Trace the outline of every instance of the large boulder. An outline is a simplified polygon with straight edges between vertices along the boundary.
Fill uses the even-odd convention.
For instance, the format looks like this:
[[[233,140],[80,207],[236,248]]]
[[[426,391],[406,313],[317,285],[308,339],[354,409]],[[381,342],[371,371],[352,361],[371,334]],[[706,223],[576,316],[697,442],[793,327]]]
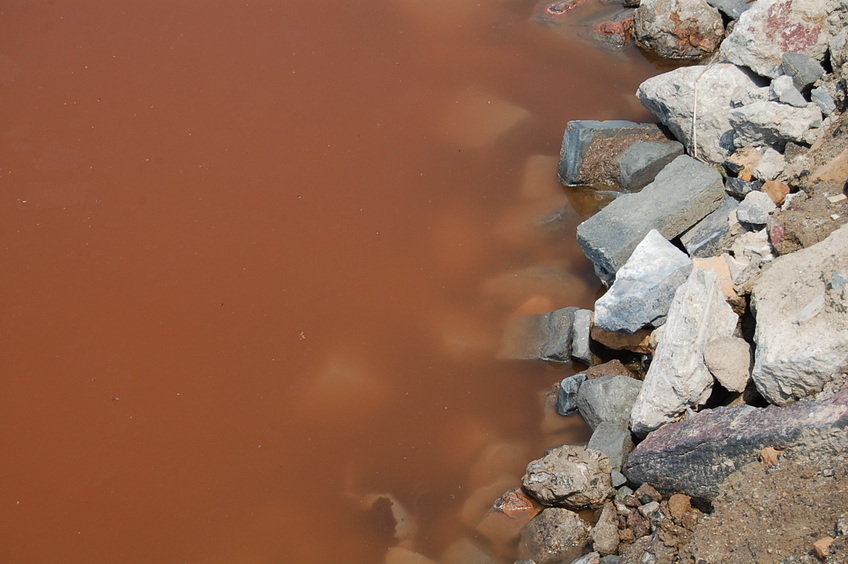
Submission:
[[[713,168],[684,154],[675,159],[660,172],[653,182],[636,194],[626,194],[617,198],[600,211],[577,227],[578,242],[586,255],[594,264],[598,277],[607,284],[612,283],[618,270],[624,265],[635,248],[652,229],[656,229],[666,239],[673,239],[718,207],[724,198],[724,188],[721,177]]]
[[[803,400],[787,407],[771,406],[765,409],[744,405],[706,410],[680,422],[667,425],[649,435],[629,456],[623,473],[632,481],[638,483],[647,482],[664,491],[679,492],[706,499],[714,498],[725,478],[744,465],[755,461],[763,448],[772,447],[777,449],[800,448],[813,452],[844,453],[848,446],[848,391],[843,391],[824,401]]]
[[[642,437],[679,417],[689,408],[700,406],[707,400],[712,389],[713,377],[704,363],[703,351],[706,343],[714,339],[731,335],[736,328],[737,316],[726,302],[714,271],[694,269],[684,285],[679,288],[669,311],[668,320],[663,331],[663,335],[630,416],[631,430],[638,436]]]
[[[692,269],[692,260],[655,230],[651,230],[637,246],[625,265],[620,269],[612,286],[606,294],[595,302],[595,325],[609,331],[632,334],[646,325],[656,327],[663,324],[676,289],[685,281]]]
[[[848,366],[848,293],[845,288],[848,277],[848,226],[843,226],[821,242],[802,250],[777,258],[772,265],[753,285],[751,307],[756,316],[756,352],[752,376],[759,392],[770,402],[783,405],[821,390],[824,384]]]
[[[729,121],[733,100],[742,97],[743,93],[757,90],[760,86],[751,73],[731,64],[722,63],[705,66],[684,67],[649,78],[638,87],[637,95],[642,104],[670,129],[677,139],[684,143],[690,154],[703,158],[714,164],[722,164],[733,147],[733,128]]]
[[[728,122],[733,128],[734,135],[733,142],[736,147],[765,144],[783,150],[788,141],[799,143],[812,144],[821,133],[822,111],[815,103],[809,103],[802,107],[798,107],[774,101],[759,100],[731,110],[728,116]]]
[[[736,64],[747,66],[760,75],[772,78],[781,75],[782,55],[787,52],[803,53],[819,61],[823,60],[832,36],[827,20],[832,13],[845,9],[844,1],[836,0],[757,0],[740,17],[730,34],[721,45],[720,51],[722,58]]]
[[[642,0],[635,12],[633,34],[636,45],[655,53],[661,57],[673,59],[699,59],[717,50],[724,35],[724,25],[719,11],[708,4],[706,0]]]

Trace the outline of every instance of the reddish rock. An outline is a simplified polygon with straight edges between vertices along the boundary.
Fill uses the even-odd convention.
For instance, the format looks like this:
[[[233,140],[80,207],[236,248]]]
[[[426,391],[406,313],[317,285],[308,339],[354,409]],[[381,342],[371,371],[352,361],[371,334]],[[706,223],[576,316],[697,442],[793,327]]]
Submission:
[[[525,494],[519,487],[508,491],[496,501],[477,527],[478,532],[497,545],[503,546],[519,537],[521,529],[525,526],[537,515],[541,512],[541,506]]]
[[[777,206],[782,205],[786,197],[790,192],[789,186],[782,182],[775,180],[767,180],[761,188],[761,191],[767,194]]]

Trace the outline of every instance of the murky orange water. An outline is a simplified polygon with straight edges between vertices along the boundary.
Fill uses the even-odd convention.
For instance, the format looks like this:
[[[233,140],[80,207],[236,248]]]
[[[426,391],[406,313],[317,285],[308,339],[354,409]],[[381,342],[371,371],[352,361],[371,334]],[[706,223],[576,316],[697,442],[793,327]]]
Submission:
[[[0,561],[12,563],[377,563],[394,542],[389,514],[362,505],[366,493],[389,493],[405,505],[419,527],[413,547],[436,560],[448,544],[466,536],[487,547],[458,517],[471,492],[495,479],[476,462],[487,447],[510,442],[537,458],[546,444],[582,438],[583,428],[573,421],[558,435],[542,432],[538,393],[569,372],[538,364],[494,359],[505,318],[515,310],[590,304],[597,287],[572,237],[578,215],[566,208],[566,226],[545,231],[529,225],[567,203],[553,176],[562,130],[569,119],[647,119],[631,94],[652,69],[635,54],[613,55],[528,23],[534,3],[515,0],[382,0],[343,2],[59,1],[6,3],[0,10],[0,351]],[[520,273],[538,265],[566,267],[569,283],[553,288]]]

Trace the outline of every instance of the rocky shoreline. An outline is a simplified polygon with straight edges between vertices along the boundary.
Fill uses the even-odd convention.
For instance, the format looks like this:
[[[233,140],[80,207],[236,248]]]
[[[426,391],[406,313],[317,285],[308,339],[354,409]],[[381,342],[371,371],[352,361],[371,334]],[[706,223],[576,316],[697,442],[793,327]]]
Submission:
[[[608,290],[591,311],[573,307],[511,320],[499,354],[504,358],[586,363],[590,368],[558,383],[557,412],[566,417],[579,412],[594,431],[587,446],[564,445],[529,463],[521,487],[505,492],[476,528],[493,543],[517,543],[522,564],[684,562],[848,562],[848,461],[848,225],[848,116],[845,112],[848,71],[848,2],[833,0],[644,0],[629,16],[616,13],[618,27],[595,25],[594,31],[617,29],[619,42],[629,39],[663,57],[702,61],[653,77],[642,84],[636,95],[661,123],[570,121],[565,130],[558,175],[562,184],[613,192],[617,197],[577,228],[578,242]],[[557,1],[547,6],[549,18],[566,16],[571,4]],[[601,359],[639,359],[637,370]]]

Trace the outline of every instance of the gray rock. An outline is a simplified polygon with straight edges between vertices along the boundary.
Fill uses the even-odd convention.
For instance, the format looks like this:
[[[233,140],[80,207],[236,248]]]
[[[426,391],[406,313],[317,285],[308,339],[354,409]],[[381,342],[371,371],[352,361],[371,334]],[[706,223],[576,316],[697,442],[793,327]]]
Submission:
[[[609,459],[605,454],[579,446],[565,445],[548,450],[543,458],[528,463],[526,474],[521,479],[522,486],[529,494],[545,505],[555,505],[575,509],[580,509],[588,507],[596,508],[601,506],[603,502],[614,494],[610,478],[611,467]]]
[[[522,529],[519,550],[520,557],[527,557],[537,564],[560,564],[564,562],[571,562],[582,554],[583,549],[588,542],[588,527],[576,513],[567,509],[556,507],[549,507],[544,510]]]
[[[729,121],[732,100],[745,92],[756,91],[760,86],[749,73],[732,64],[719,64],[684,67],[652,77],[639,86],[637,95],[642,104],[658,118],[686,147],[689,154],[716,164],[722,163],[733,146],[733,129]]]
[[[659,171],[677,157],[683,154],[683,145],[676,141],[638,141],[621,153],[619,157],[619,166],[620,174],[619,185],[622,190],[628,192],[637,192],[654,180]]]
[[[536,359],[560,362],[569,362],[571,357],[572,334],[574,315],[579,308],[570,306],[552,312],[541,314],[515,317],[507,325],[498,355],[501,358],[524,360]]]
[[[635,248],[650,230],[657,229],[666,239],[673,239],[719,206],[723,198],[724,189],[720,175],[712,168],[685,155],[677,157],[658,174],[654,181],[638,193],[620,196],[600,211],[577,227],[578,242],[586,255],[595,264],[595,270],[601,280],[609,284],[614,280],[615,274],[626,262]]]
[[[621,561],[621,557],[618,555],[609,555],[601,558],[601,564],[619,564]]]
[[[780,449],[793,448],[832,453],[844,453],[848,446],[848,391],[843,391],[824,401],[803,400],[787,407],[755,408],[751,406],[721,407],[701,412],[680,422],[667,425],[651,434],[630,454],[624,472],[632,482],[651,484],[662,491],[683,493],[705,499],[714,499],[723,480],[741,466],[756,461],[761,449],[768,446]]]
[[[704,347],[704,360],[708,369],[713,376],[723,387],[732,392],[743,392],[750,379],[751,361],[751,352],[750,345],[743,339],[732,336],[727,336],[709,341]]]
[[[621,120],[604,121],[586,120],[568,121],[563,138],[558,173],[561,183],[568,185],[594,185],[617,186],[619,179],[618,158],[621,153],[637,141],[644,140],[658,141],[668,139],[656,124],[642,124]]]
[[[564,378],[560,383],[558,392],[556,409],[559,414],[565,416],[569,416],[578,413],[577,400],[577,395],[580,387],[586,379],[587,375],[583,372]]]
[[[756,192],[750,192],[740,204],[737,209],[737,218],[741,222],[753,225],[761,226],[766,224],[769,216],[776,208],[776,206],[771,198],[767,194],[758,191]]]
[[[823,58],[830,40],[826,18],[838,5],[839,0],[757,0],[739,18],[732,31],[722,44],[720,50],[722,58],[736,64],[746,66],[763,76],[773,78],[781,74],[784,52],[792,52],[805,54],[820,62]]]
[[[810,95],[811,101],[817,105],[825,116],[829,116],[836,111],[836,104],[833,97],[826,88],[822,87],[812,88]]]
[[[594,550],[601,555],[608,555],[616,553],[619,545],[618,526],[618,517],[613,502],[605,503],[600,516],[597,522],[590,532],[590,537],[593,543]]]
[[[762,183],[761,181],[749,181],[736,177],[729,177],[726,181],[726,190],[728,194],[739,200],[743,199],[749,192],[756,190],[760,190]]]
[[[709,214],[699,222],[680,236],[680,241],[690,256],[698,258],[708,258],[719,255],[729,245],[732,238],[732,229],[731,216],[738,207],[738,203],[734,197],[726,195],[721,204],[717,209]]]
[[[766,148],[763,153],[753,172],[754,177],[762,181],[773,180],[785,169],[785,160],[783,155],[777,151],[771,148]]]
[[[725,300],[714,271],[694,269],[685,284],[678,289],[672,304],[662,338],[631,413],[630,422],[633,433],[641,437],[682,415],[686,409],[702,405],[709,396],[712,388],[713,378],[704,363],[703,352],[706,343],[716,338],[731,335],[736,327],[737,317]]]
[[[794,253],[778,257],[753,285],[751,307],[756,317],[755,343],[756,351],[752,376],[761,395],[772,403],[782,405],[820,391],[825,383],[848,364],[848,319],[844,292],[833,291],[835,273],[838,287],[841,274],[848,266],[848,226],[842,226],[823,241]]]
[[[748,0],[708,0],[708,3],[712,6],[718,9],[733,20],[737,20],[742,13],[751,7],[751,2]]]
[[[783,52],[782,57],[781,72],[785,75],[789,76],[797,90],[801,92],[807,91],[810,87],[825,74],[824,68],[817,60],[803,53],[787,52]]]
[[[675,59],[699,59],[717,50],[724,34],[723,20],[718,10],[710,5],[704,0],[642,0],[634,15],[633,36],[638,47],[651,51],[664,58]]]
[[[835,69],[842,67],[848,62],[848,29],[842,29],[833,36],[829,44],[829,50],[832,67]]]
[[[615,281],[607,293],[595,302],[595,325],[608,331],[632,334],[643,327],[649,325],[656,327],[663,324],[676,289],[685,281],[692,269],[692,262],[690,258],[670,243],[656,230],[651,230],[637,246],[626,263],[617,273]]]
[[[734,142],[737,147],[766,144],[781,150],[788,141],[810,144],[819,136],[822,117],[821,111],[815,104],[810,103],[801,108],[770,101],[760,101],[731,110],[728,119],[734,130]]]
[[[770,87],[770,99],[797,107],[806,107],[807,101],[799,90],[794,84],[792,78],[786,75],[780,75],[772,80]]]
[[[587,448],[602,452],[608,456],[613,472],[621,470],[627,457],[634,447],[631,434],[625,423],[624,425],[602,421],[594,431],[588,443]]]
[[[590,335],[593,311],[585,309],[579,309],[574,314],[572,333],[572,357],[588,365],[593,364],[593,356],[590,349],[591,340]]]
[[[640,381],[627,376],[617,375],[612,375],[586,380],[581,386],[578,392],[577,403],[580,413],[592,429],[596,429],[602,422],[608,422],[620,426],[627,426],[629,415],[642,385]]]
[[[615,470],[611,471],[611,479],[613,487],[619,488],[623,486],[627,483],[627,479],[622,472]]]

